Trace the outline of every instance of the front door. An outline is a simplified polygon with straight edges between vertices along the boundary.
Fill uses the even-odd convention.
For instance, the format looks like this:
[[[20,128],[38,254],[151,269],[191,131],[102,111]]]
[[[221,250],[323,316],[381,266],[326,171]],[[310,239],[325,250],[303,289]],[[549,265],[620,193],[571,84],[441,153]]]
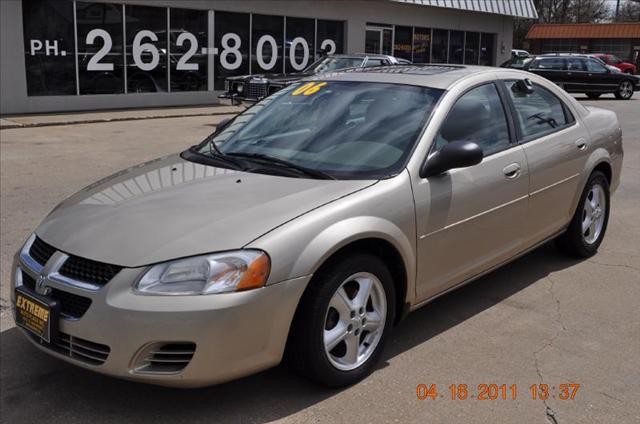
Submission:
[[[372,54],[384,54],[391,55],[393,32],[392,28],[372,26],[367,26],[365,37],[365,53]]]
[[[425,300],[504,261],[523,249],[525,233],[522,225],[527,213],[528,170],[523,148],[514,143],[514,134],[510,134],[503,102],[494,83],[490,83],[471,89],[460,97],[450,111],[433,143],[432,152],[440,149],[449,142],[460,140],[473,141],[482,147],[485,159],[479,164],[471,167],[451,170],[441,175],[419,180],[414,187],[418,228],[418,279],[416,294],[418,300]]]

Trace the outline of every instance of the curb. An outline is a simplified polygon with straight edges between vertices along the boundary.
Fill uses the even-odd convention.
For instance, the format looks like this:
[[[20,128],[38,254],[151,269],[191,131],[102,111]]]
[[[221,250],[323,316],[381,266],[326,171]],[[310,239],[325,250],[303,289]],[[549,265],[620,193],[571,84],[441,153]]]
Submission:
[[[37,127],[54,126],[74,125],[81,124],[103,123],[123,121],[129,121],[153,119],[174,118],[206,116],[218,116],[233,115],[236,113],[222,112],[205,112],[207,113],[177,114],[128,117],[106,118],[85,119],[81,119],[65,121],[47,122],[23,123],[19,123],[13,122],[6,118],[4,120],[9,121],[9,124],[0,124],[0,129],[31,128]]]

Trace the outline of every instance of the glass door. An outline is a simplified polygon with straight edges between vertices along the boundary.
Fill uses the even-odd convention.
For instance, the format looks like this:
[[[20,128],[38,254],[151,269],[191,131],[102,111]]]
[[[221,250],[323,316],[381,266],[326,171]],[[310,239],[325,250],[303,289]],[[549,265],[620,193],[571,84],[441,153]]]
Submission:
[[[365,37],[365,53],[374,54],[385,54],[390,55],[392,54],[393,34],[393,28],[367,26]]]

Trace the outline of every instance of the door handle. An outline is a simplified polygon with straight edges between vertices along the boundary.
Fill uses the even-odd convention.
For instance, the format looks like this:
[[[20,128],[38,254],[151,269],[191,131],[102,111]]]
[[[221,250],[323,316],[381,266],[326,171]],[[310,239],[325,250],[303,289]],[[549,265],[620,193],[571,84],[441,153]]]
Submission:
[[[575,144],[578,149],[581,150],[585,150],[587,146],[586,140],[581,138],[581,139],[576,140]]]
[[[518,177],[521,173],[521,167],[519,163],[512,163],[504,168],[503,171],[504,174],[507,179],[514,179]]]

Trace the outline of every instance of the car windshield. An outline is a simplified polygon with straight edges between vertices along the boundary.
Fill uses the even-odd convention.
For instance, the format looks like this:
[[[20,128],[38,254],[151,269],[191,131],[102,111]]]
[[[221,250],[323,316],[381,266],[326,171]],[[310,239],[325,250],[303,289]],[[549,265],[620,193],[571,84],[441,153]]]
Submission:
[[[303,71],[306,73],[314,73],[327,72],[353,67],[360,67],[363,62],[363,58],[353,57],[326,57],[319,60],[310,65],[310,66]]]
[[[396,84],[360,82],[317,81],[297,83],[270,96],[239,115],[221,131],[213,134],[197,148],[198,155],[216,155],[241,161],[258,162],[263,165],[270,161],[273,168],[278,168],[277,160],[338,179],[378,179],[397,174],[403,167],[415,143],[443,90],[431,88]],[[247,165],[246,170],[255,169]]]

